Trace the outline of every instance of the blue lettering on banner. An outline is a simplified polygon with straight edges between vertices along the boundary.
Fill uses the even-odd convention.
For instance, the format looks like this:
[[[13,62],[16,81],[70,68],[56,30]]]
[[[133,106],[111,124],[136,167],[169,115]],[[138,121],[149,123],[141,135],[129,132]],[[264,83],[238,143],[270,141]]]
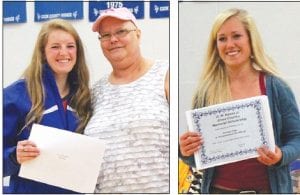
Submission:
[[[90,1],[89,4],[89,21],[92,22],[96,20],[97,18],[103,11],[104,10],[111,8],[116,8],[125,7],[127,8],[135,15],[136,19],[143,19],[144,17],[144,1],[100,1],[94,2],[96,1]]]
[[[48,1],[49,2],[41,1],[36,1],[35,4],[35,12],[34,21],[37,22],[45,21],[50,19],[57,18],[67,19],[72,20],[79,19],[83,19],[83,2],[81,1],[76,2],[76,1]]]
[[[168,18],[170,14],[170,8],[169,1],[161,1],[155,2],[157,1],[151,1],[150,4],[150,18]]]
[[[26,2],[10,1],[4,1],[3,4],[3,23],[25,23],[27,19],[26,14]]]

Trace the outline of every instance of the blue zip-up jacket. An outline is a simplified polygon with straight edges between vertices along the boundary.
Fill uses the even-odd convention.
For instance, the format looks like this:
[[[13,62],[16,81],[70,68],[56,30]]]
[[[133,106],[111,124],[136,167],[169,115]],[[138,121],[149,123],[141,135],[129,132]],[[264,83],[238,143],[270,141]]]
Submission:
[[[18,175],[20,167],[16,160],[16,146],[18,141],[29,139],[28,138],[30,134],[30,129],[26,128],[21,131],[25,123],[25,118],[30,110],[32,104],[27,92],[25,80],[21,79],[4,89],[3,94],[3,156],[4,176],[10,176],[10,181],[7,193],[75,193],[75,192],[57,187],[38,182],[20,177]],[[78,123],[78,119],[76,114],[72,108],[68,105],[66,111],[64,110],[61,97],[60,97],[53,73],[48,65],[44,65],[43,77],[43,81],[45,93],[45,99],[44,112],[40,124],[52,127],[68,130],[73,132],[76,130]],[[77,90],[73,88],[69,91]]]
[[[268,97],[271,114],[272,118],[275,141],[276,145],[281,149],[283,155],[281,161],[275,165],[268,167],[268,174],[272,193],[282,193],[284,194],[293,192],[289,164],[293,161],[300,157],[300,119],[298,107],[294,96],[291,90],[285,82],[278,78],[270,75],[266,75],[266,92]],[[204,171],[201,193],[209,193],[209,189],[214,176],[215,168],[209,168]],[[195,166],[194,156],[188,157],[183,157],[179,151],[179,156],[187,163],[192,166]]]

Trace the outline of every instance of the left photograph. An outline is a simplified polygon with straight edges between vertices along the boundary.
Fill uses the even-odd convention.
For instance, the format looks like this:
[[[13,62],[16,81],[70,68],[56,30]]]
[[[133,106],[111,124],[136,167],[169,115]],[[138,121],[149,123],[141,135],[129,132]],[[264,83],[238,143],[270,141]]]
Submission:
[[[3,194],[8,193],[170,193],[170,188],[169,71],[169,18],[170,8],[169,1],[132,1],[62,2],[36,2],[3,2],[3,135]]]

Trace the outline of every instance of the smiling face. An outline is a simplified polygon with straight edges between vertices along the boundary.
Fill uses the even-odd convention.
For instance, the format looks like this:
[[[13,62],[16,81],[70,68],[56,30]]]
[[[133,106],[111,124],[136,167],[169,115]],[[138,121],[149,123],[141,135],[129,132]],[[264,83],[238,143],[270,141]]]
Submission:
[[[224,22],[217,34],[217,48],[221,59],[222,59],[226,66],[231,67],[238,66],[242,66],[246,64],[250,64],[250,58],[251,52],[250,39],[246,30],[242,23],[235,17],[233,17]]]
[[[101,40],[101,47],[104,54],[109,61],[113,64],[122,62],[127,61],[134,60],[137,55],[140,55],[139,43],[140,39],[140,32],[132,22],[118,19],[111,17],[107,17],[101,22],[100,31],[99,30],[100,36],[108,34],[112,36],[107,40]],[[117,37],[118,32],[123,31],[121,30],[125,30],[128,32],[121,37]],[[135,31],[130,31],[135,29]]]
[[[48,39],[46,44],[45,47],[45,53],[46,59],[49,65],[53,71],[56,77],[59,76],[66,76],[67,78],[68,73],[72,70],[76,62],[77,58],[77,49],[76,42],[73,36],[70,34],[62,30],[53,30],[53,31],[49,33]]]

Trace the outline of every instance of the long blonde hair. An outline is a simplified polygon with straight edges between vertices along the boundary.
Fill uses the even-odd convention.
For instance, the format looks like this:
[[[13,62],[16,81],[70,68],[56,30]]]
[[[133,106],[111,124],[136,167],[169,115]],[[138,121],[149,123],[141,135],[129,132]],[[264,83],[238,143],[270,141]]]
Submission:
[[[70,74],[73,74],[76,80],[77,81],[72,80],[72,82],[76,82],[76,86],[77,88],[70,101],[70,105],[75,109],[79,118],[79,124],[76,130],[77,132],[82,133],[84,128],[92,114],[91,103],[91,96],[89,88],[89,74],[85,58],[84,50],[82,42],[78,34],[74,28],[70,23],[65,20],[61,19],[54,19],[43,24],[38,36],[30,63],[23,75],[25,80],[26,80],[27,90],[32,103],[32,107],[26,117],[25,122],[25,127],[32,124],[34,122],[40,122],[42,118],[42,114],[44,110],[45,93],[43,84],[42,75],[45,63],[47,63],[45,53],[45,47],[47,43],[49,34],[54,30],[62,30],[72,35],[76,41],[77,51],[77,58],[75,66],[69,74],[68,82],[70,82]]]
[[[192,105],[193,108],[197,108],[215,104],[225,102],[230,100],[231,96],[228,77],[226,72],[224,63],[221,59],[218,53],[217,46],[217,34],[223,24],[230,18],[235,17],[242,23],[250,39],[252,54],[251,58],[253,67],[257,70],[264,72],[268,74],[279,76],[272,59],[265,53],[261,39],[253,18],[248,14],[248,12],[242,9],[237,9],[235,8],[226,10],[220,13],[216,18],[210,33],[208,47],[204,63],[203,69],[201,73],[199,83],[193,98]]]

